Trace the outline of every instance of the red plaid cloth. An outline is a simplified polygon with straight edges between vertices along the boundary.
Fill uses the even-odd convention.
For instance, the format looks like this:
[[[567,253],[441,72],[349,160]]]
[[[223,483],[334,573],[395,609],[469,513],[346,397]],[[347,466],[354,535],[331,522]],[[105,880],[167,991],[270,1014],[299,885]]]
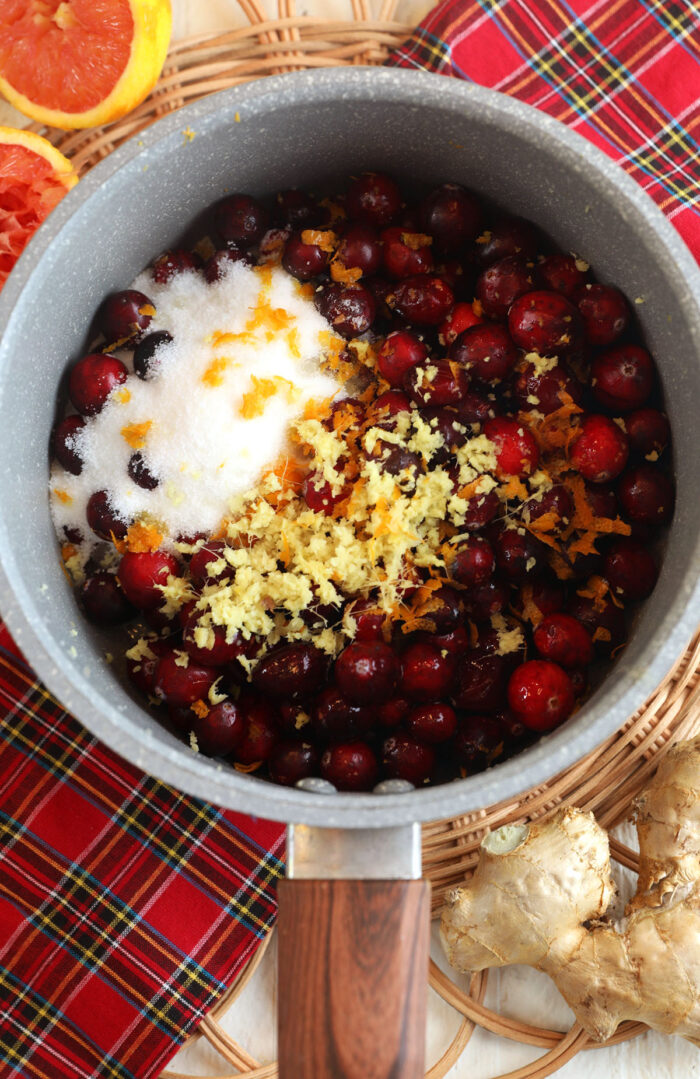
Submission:
[[[274,885],[280,870],[280,826],[247,819],[183,795],[132,768],[88,735],[43,689],[0,631],[0,709],[6,713],[0,736],[0,1076],[30,1079],[148,1079],[156,1075],[235,975],[274,918]],[[576,128],[613,157],[650,192],[698,256],[700,252],[700,156],[697,143],[700,83],[700,15],[691,0],[572,0],[571,6],[554,0],[449,0],[435,8],[389,63],[427,68],[477,82],[513,95]]]
[[[515,97],[546,112],[576,130],[616,160],[650,194],[675,225],[695,256],[700,259],[700,149],[697,139],[700,122],[700,7],[692,0],[530,0],[446,0],[433,9],[411,37],[389,61],[390,65],[425,68],[478,83]]]
[[[0,778],[0,1076],[26,1079],[131,1079],[156,1076],[233,979],[271,925],[275,911],[275,883],[281,872],[281,826],[226,811],[182,794],[127,764],[86,732],[39,684],[0,623]]]

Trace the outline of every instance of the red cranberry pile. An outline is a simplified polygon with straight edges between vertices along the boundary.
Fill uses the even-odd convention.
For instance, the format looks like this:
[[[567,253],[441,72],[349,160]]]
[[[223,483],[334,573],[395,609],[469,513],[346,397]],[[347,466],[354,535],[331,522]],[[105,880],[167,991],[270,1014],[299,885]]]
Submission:
[[[169,725],[204,751],[285,785],[319,775],[346,791],[369,791],[382,779],[401,778],[418,786],[472,774],[508,757],[571,716],[601,662],[611,660],[626,640],[627,605],[650,595],[659,573],[652,541],[673,514],[673,489],[668,457],[670,436],[653,359],[640,341],[631,305],[615,286],[597,283],[583,259],[556,250],[531,222],[489,210],[472,192],[446,182],[412,203],[389,175],[366,173],[350,180],[346,191],[322,200],[299,190],[282,191],[266,206],[245,193],[223,198],[209,214],[206,259],[187,248],[164,252],[151,266],[158,282],[193,268],[215,282],[229,261],[278,262],[299,281],[311,283],[316,305],[341,338],[369,342],[375,361],[370,370],[386,432],[401,413],[416,411],[443,435],[444,449],[427,460],[388,440],[383,466],[403,478],[404,492],[426,468],[447,467],[465,438],[484,433],[495,449],[498,487],[465,500],[464,525],[452,539],[452,554],[420,628],[411,631],[381,610],[376,594],[346,595],[341,606],[313,605],[304,614],[307,627],[335,625],[351,612],[356,633],[333,661],[309,640],[283,641],[266,651],[263,641],[217,632],[205,648],[196,641],[191,603],[173,621],[157,610],[168,574],[184,574],[196,590],[213,581],[208,568],[222,556],[222,540],[206,539],[188,559],[166,550],[125,552],[115,570],[92,567],[79,593],[86,616],[100,626],[145,619],[148,646],[127,664],[130,678]],[[95,352],[73,368],[69,394],[79,413],[58,423],[53,454],[68,471],[80,470],[69,437],[126,377],[120,360]],[[107,298],[100,314],[105,339],[131,344],[137,374],[146,379],[158,342],[148,335],[148,298],[128,290]],[[319,514],[331,515],[343,496],[308,475],[299,494]],[[124,536],[99,491],[89,506],[88,525],[101,537]],[[135,453],[132,480],[146,487],[154,480]],[[369,405],[350,401],[359,423]],[[431,578],[425,566],[415,585]]]

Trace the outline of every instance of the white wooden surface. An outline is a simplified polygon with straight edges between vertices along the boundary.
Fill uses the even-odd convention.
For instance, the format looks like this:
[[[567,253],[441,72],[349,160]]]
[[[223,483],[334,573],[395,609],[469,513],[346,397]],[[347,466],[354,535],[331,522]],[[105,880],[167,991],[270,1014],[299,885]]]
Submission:
[[[622,1046],[580,1054],[556,1074],[565,1079],[700,1079],[700,1051],[685,1041],[650,1033]],[[504,1014],[565,1031],[572,1022],[571,1012],[546,977],[521,966],[491,973],[486,1004]],[[274,942],[253,980],[223,1020],[224,1027],[262,1063],[275,1059],[275,955]],[[450,1071],[448,1079],[486,1079],[516,1069],[543,1053],[477,1030],[460,1062]],[[173,36],[176,40],[198,33],[228,29],[246,24],[237,0],[172,0],[174,21]],[[427,1064],[432,1064],[440,1057],[458,1028],[459,1016],[431,992],[429,1003]],[[222,1060],[203,1038],[178,1052],[171,1065],[172,1069],[201,1077],[222,1073]],[[298,13],[329,18],[351,18],[352,12],[350,0],[297,0]],[[418,22],[433,4],[424,0],[401,0],[396,17],[411,23]],[[21,126],[27,120],[0,101],[0,123]],[[436,938],[431,952],[438,963],[445,966]],[[267,8],[272,16],[277,8],[273,0],[267,0]],[[633,841],[630,831],[623,831],[620,836],[627,842]],[[378,13],[379,0],[370,0],[373,13]],[[631,891],[628,873],[627,889]]]

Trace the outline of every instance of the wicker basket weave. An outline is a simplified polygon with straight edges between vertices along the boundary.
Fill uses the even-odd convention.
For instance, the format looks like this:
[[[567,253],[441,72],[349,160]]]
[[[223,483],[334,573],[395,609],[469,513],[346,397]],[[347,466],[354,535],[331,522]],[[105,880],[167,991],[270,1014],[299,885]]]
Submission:
[[[225,33],[205,35],[174,43],[156,89],[135,111],[108,127],[68,133],[31,125],[49,137],[82,174],[126,140],[160,117],[209,93],[272,74],[308,68],[358,64],[380,64],[408,35],[413,27],[394,20],[398,0],[383,0],[377,18],[372,18],[367,0],[352,0],[353,21],[333,21],[295,15],[294,0],[278,0],[278,18],[270,19],[256,0],[238,0],[251,25]],[[526,821],[549,814],[564,801],[592,811],[606,829],[626,819],[632,799],[645,784],[671,743],[700,732],[700,639],[699,635],[647,704],[593,753],[546,783],[509,802],[503,802],[471,814],[426,825],[423,830],[424,875],[433,883],[433,912],[438,913],[447,890],[463,880],[477,862],[479,844],[485,832],[506,823]],[[466,1047],[477,1024],[497,1035],[545,1050],[539,1059],[498,1079],[544,1079],[582,1050],[596,1047],[577,1023],[567,1033],[546,1029],[501,1016],[483,1006],[488,974],[475,975],[467,993],[432,963],[429,984],[463,1018],[453,1042],[426,1074],[431,1079],[446,1075]],[[255,974],[269,943],[268,937],[221,1001],[201,1023],[195,1037],[204,1036],[233,1070],[209,1079],[228,1079],[236,1073],[252,1079],[273,1079],[277,1074],[276,1064],[261,1065],[221,1027],[219,1020]],[[636,853],[612,839],[612,855],[623,867],[637,869]],[[642,1024],[624,1023],[607,1045],[630,1039],[646,1029]],[[165,1071],[160,1079],[195,1079],[175,1071]]]

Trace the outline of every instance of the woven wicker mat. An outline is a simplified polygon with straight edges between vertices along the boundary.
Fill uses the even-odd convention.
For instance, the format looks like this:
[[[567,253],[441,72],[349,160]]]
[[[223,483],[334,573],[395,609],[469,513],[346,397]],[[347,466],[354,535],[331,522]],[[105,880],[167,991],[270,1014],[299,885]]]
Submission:
[[[294,0],[278,0],[279,18],[270,20],[255,0],[238,0],[251,25],[222,34],[202,36],[173,44],[160,81],[151,96],[127,117],[108,127],[70,133],[36,127],[68,156],[83,174],[120,144],[163,115],[212,92],[271,74],[307,68],[355,64],[380,64],[413,28],[394,20],[396,0],[384,0],[378,18],[371,19],[366,0],[353,0],[354,21],[326,21],[294,14]],[[630,804],[671,744],[700,731],[700,634],[646,705],[594,752],[550,781],[511,802],[504,802],[465,816],[430,824],[423,829],[424,872],[433,884],[433,911],[437,914],[446,891],[460,881],[476,864],[483,832],[509,822],[529,820],[551,812],[564,801],[592,811],[607,829],[626,818]],[[430,1079],[441,1079],[465,1049],[476,1024],[503,1037],[544,1049],[542,1057],[500,1079],[541,1079],[562,1067],[576,1052],[595,1047],[577,1023],[565,1034],[503,1017],[483,1006],[487,974],[474,976],[467,994],[431,963],[430,986],[463,1017],[453,1043],[427,1074]],[[201,1024],[195,1037],[204,1036],[232,1068],[252,1079],[273,1079],[277,1074],[276,1064],[262,1066],[223,1030],[218,1020],[252,977],[266,949],[268,938],[226,996]],[[638,866],[635,852],[612,839],[612,857],[634,871]],[[647,1029],[639,1023],[624,1023],[607,1045],[630,1039]],[[191,1079],[169,1070],[161,1079]]]

